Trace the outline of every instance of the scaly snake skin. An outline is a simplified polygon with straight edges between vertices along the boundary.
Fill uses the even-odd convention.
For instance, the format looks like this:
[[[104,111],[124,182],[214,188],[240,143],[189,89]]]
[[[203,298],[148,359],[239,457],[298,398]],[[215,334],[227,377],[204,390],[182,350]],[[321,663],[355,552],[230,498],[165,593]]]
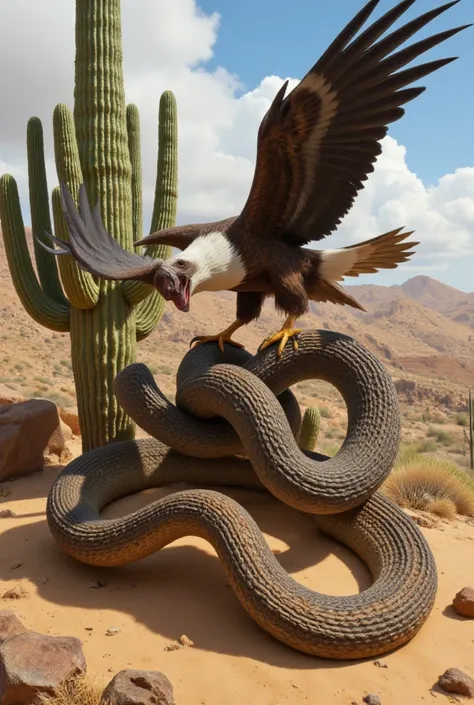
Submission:
[[[399,409],[392,381],[374,355],[348,336],[324,331],[307,331],[300,334],[297,352],[289,342],[279,360],[273,346],[254,355],[227,345],[223,356],[214,343],[197,346],[186,354],[177,373],[176,407],[161,393],[146,365],[135,363],[120,372],[115,381],[115,394],[123,407],[153,438],[114,443],[95,449],[72,461],[58,476],[48,496],[47,517],[50,529],[60,547],[79,561],[98,566],[116,566],[136,561],[185,536],[198,536],[212,545],[242,606],[261,627],[282,642],[306,654],[338,659],[364,658],[382,654],[410,640],[422,626],[433,607],[437,586],[436,566],[427,542],[414,522],[377,490],[390,471],[397,453],[400,431]],[[271,552],[257,524],[239,503],[215,490],[205,488],[180,490],[122,518],[103,520],[99,512],[113,500],[144,489],[184,482],[191,485],[248,487],[269,492],[289,506],[313,515],[318,528],[356,552],[370,570],[374,580],[370,588],[351,596],[331,596],[309,590],[289,576]],[[348,431],[342,447],[333,458],[300,450],[295,440],[301,419],[298,405],[289,387],[302,380],[318,378],[336,386],[348,407]]]

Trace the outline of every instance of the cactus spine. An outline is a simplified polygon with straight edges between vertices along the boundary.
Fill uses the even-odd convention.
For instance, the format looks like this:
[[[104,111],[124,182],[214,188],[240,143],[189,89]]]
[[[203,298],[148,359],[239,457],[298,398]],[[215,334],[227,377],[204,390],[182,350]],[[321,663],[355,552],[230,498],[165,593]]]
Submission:
[[[299,447],[303,450],[314,451],[318,438],[320,426],[320,413],[318,407],[308,407],[305,412],[303,419],[299,436]]]
[[[147,284],[135,282],[128,283],[99,280],[80,269],[70,257],[55,258],[35,244],[36,275],[30,258],[15,179],[6,173],[0,180],[0,215],[8,263],[15,287],[23,306],[35,320],[51,330],[70,333],[72,361],[82,438],[83,452],[112,441],[134,438],[134,424],[117,403],[111,387],[116,374],[135,359],[137,341],[149,335],[158,323],[163,309],[163,298]],[[91,207],[99,200],[104,225],[125,249],[133,250],[133,241],[142,235],[142,186],[138,108],[125,103],[122,61],[120,0],[82,0],[76,2],[76,43],[74,105],[73,114],[64,104],[57,105],[53,117],[54,148],[58,179],[65,182],[77,203],[78,186],[84,181]],[[159,112],[159,147],[155,202],[150,232],[175,225],[177,200],[177,114],[175,96],[167,90],[161,97]],[[45,166],[42,124],[35,116],[28,123],[27,146],[32,233],[41,239],[44,230],[52,231]],[[57,186],[52,192],[53,232],[67,241],[68,233],[61,209]],[[172,248],[149,248],[148,254],[168,258]]]

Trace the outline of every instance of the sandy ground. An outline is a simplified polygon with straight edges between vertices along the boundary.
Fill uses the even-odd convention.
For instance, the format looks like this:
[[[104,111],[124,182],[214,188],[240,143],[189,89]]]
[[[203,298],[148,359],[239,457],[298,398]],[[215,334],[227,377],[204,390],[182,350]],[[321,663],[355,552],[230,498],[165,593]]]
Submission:
[[[58,468],[46,468],[44,472],[4,484],[11,494],[0,500],[0,509],[13,509],[15,517],[0,519],[0,595],[13,586],[22,586],[28,594],[19,600],[0,600],[0,609],[13,609],[27,628],[56,635],[73,635],[82,638],[90,675],[104,684],[119,670],[127,667],[162,670],[174,684],[177,705],[302,705],[310,704],[337,705],[361,704],[365,693],[379,694],[383,705],[414,705],[448,701],[448,697],[431,688],[444,670],[453,665],[473,675],[474,620],[459,618],[450,606],[455,593],[465,586],[474,584],[474,526],[458,521],[440,528],[422,529],[433,550],[439,570],[439,589],[435,609],[420,633],[409,644],[382,658],[388,668],[379,668],[372,662],[337,662],[308,657],[291,650],[265,633],[246,615],[229,587],[213,549],[204,541],[192,538],[182,539],[142,562],[118,569],[99,569],[83,565],[63,554],[50,536],[44,514],[47,494]],[[348,549],[316,533],[311,520],[269,498],[247,491],[230,491],[256,519],[283,566],[298,581],[318,591],[334,594],[350,594],[366,588],[371,582],[366,568]],[[103,516],[117,516],[131,511],[161,495],[158,489],[124,499],[107,508]],[[193,646],[168,652],[165,648],[184,634],[194,642]],[[120,630],[111,637],[106,634],[111,626]]]

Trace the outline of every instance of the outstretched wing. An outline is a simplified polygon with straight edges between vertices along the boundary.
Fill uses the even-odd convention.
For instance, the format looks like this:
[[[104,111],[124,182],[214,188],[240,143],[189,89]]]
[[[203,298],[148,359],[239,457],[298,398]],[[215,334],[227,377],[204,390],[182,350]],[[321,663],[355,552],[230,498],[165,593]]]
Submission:
[[[470,25],[444,31],[424,39],[395,53],[396,49],[420,29],[460,0],[450,2],[411,21],[379,41],[381,35],[413,4],[415,0],[403,0],[352,41],[380,0],[371,0],[348,24],[297,86],[284,98],[288,81],[279,90],[259,128],[255,174],[248,199],[239,218],[240,224],[260,237],[279,237],[298,246],[320,239],[332,233],[350,209],[358,192],[374,168],[374,163],[381,150],[380,140],[387,134],[389,124],[402,117],[404,110],[401,106],[421,94],[425,87],[403,88],[411,82],[427,75],[452,61],[457,57],[436,60],[394,73],[420,55]]]
[[[183,229],[172,228],[160,231],[157,231],[133,243],[134,247],[141,246],[158,245],[174,247],[182,251],[186,249],[196,238],[199,234],[199,231],[195,227],[188,233],[182,231]]]
[[[165,245],[170,245],[180,250],[184,250],[193,243],[196,238],[207,235],[216,230],[221,232],[228,229],[232,223],[236,220],[237,216],[232,217],[219,221],[213,222],[183,225],[156,231],[141,239],[134,242],[134,246]]]
[[[65,184],[60,184],[61,201],[64,217],[68,227],[70,240],[69,242],[60,239],[49,233],[45,233],[50,240],[58,245],[60,249],[50,248],[37,238],[38,242],[48,251],[56,255],[72,255],[81,267],[92,274],[110,280],[120,280],[135,279],[153,283],[154,272],[161,262],[148,256],[143,256],[123,249],[117,241],[106,231],[101,218],[99,202],[91,212],[84,183],[79,188],[79,202],[81,213],[77,210],[73,199]]]

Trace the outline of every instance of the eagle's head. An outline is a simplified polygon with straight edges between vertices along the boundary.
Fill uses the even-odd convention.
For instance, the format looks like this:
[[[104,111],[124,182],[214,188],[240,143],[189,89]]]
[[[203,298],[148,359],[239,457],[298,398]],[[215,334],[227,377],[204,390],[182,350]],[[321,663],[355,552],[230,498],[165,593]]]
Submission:
[[[185,312],[189,311],[189,304],[192,293],[192,284],[191,279],[198,269],[194,263],[182,258],[164,260],[157,269],[154,276],[154,285],[166,301],[172,301],[178,310]]]

